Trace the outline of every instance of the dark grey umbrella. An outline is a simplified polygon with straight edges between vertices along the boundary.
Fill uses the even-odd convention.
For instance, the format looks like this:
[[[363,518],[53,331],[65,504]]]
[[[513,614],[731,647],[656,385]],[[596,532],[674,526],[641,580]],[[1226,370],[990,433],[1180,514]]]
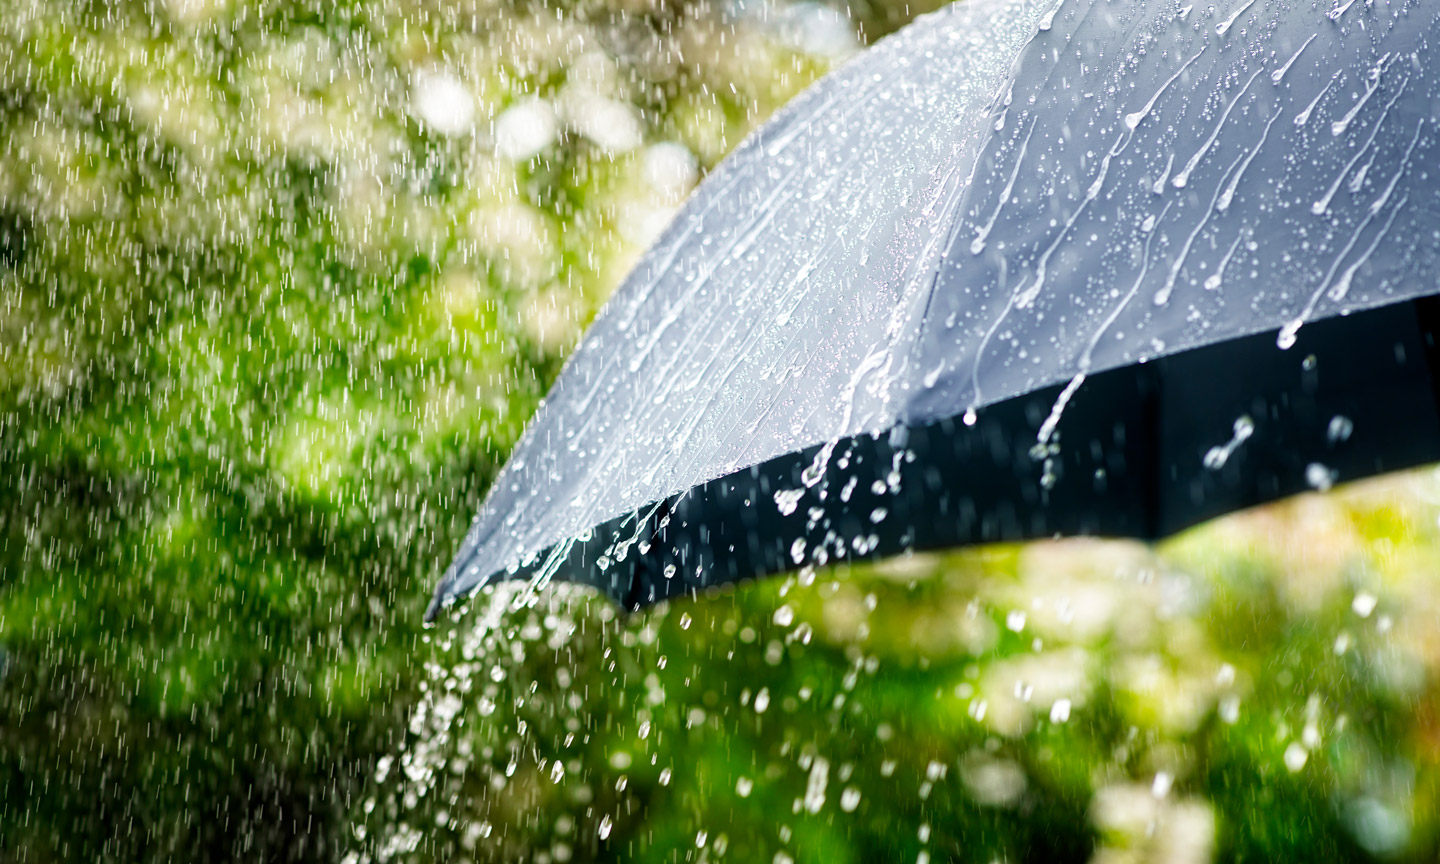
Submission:
[[[918,21],[821,81],[740,146],[703,185],[603,310],[514,452],[439,587],[430,614],[492,578],[562,579],[595,585],[629,607],[709,586],[814,563],[972,542],[1075,533],[1156,538],[1240,506],[1440,457],[1432,294],[1440,293],[1440,5],[1382,0],[1234,0],[1214,6],[1117,0],[969,0]]]

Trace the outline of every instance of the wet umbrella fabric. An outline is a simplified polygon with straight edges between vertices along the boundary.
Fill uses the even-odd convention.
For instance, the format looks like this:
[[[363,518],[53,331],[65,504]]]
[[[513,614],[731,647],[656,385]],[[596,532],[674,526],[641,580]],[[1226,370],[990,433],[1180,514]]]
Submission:
[[[917,21],[811,88],[739,147],[700,188],[599,315],[515,450],[436,592],[430,615],[492,578],[563,579],[597,586],[628,607],[801,565],[974,542],[1070,533],[1157,538],[1218,514],[1302,490],[1440,458],[1434,303],[1440,272],[1440,12],[1429,2],[1342,2],[1328,10],[1292,0],[1239,0],[1211,7],[1121,0],[1065,0],[1061,4],[969,0]]]

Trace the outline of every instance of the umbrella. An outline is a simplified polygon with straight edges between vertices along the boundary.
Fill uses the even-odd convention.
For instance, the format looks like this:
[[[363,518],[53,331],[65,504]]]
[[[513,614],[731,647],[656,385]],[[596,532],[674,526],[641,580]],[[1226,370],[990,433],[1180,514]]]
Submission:
[[[1440,6],[1409,0],[1340,0],[1330,9],[1308,0],[1233,0],[1214,6],[1122,0],[967,0],[919,20],[822,80],[745,141],[702,185],[600,313],[516,448],[437,589],[430,616],[491,578],[563,579],[595,586],[630,608],[711,586],[803,566],[969,543],[1071,534],[1158,538],[1238,507],[1440,458],[1436,386],[1440,237]]]

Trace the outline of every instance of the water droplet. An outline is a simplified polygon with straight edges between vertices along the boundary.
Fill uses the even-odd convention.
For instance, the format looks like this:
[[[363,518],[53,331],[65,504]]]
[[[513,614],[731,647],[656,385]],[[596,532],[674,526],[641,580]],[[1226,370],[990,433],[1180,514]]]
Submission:
[[[1332,487],[1338,478],[1338,473],[1320,463],[1311,463],[1306,467],[1305,476],[1307,484],[1312,488],[1318,491],[1327,491]]]
[[[1218,713],[1221,720],[1227,724],[1233,724],[1238,721],[1240,705],[1240,701],[1239,697],[1231,695],[1224,698],[1220,701],[1218,708]]]
[[[1057,4],[1055,8],[1051,9],[1040,21],[1038,25],[1038,30],[1042,32],[1048,31],[1052,28],[1055,16],[1059,11],[1062,4]]]
[[[1338,21],[1350,7],[1354,4],[1355,0],[1346,0],[1348,1],[1336,6],[1326,13],[1327,18],[1332,21]]]
[[[1330,421],[1327,428],[1327,440],[1332,444],[1342,443],[1348,440],[1353,432],[1353,421],[1343,415],[1336,415]]]
[[[1068,722],[1071,714],[1071,700],[1063,698],[1057,700],[1053,703],[1049,714],[1049,718],[1052,723],[1063,723]]]
[[[801,499],[805,492],[805,488],[776,491],[773,496],[776,505],[781,515],[789,516],[795,512]]]
[[[815,814],[819,812],[825,803],[829,772],[829,763],[827,759],[816,755],[812,761],[806,789],[803,801],[804,809],[811,814]]]
[[[1173,785],[1174,776],[1167,772],[1161,771],[1156,774],[1153,780],[1151,790],[1152,795],[1157,799],[1162,799],[1167,797]]]
[[[1223,445],[1213,447],[1208,450],[1202,460],[1204,467],[1210,470],[1218,470],[1223,467],[1238,448],[1253,435],[1255,427],[1253,419],[1248,415],[1243,415],[1234,421],[1232,428],[1232,437],[1230,441]]]
[[[1292,742],[1284,752],[1283,760],[1287,769],[1293,773],[1303,769],[1308,760],[1309,751],[1299,742]]]
[[[1277,339],[1277,347],[1283,350],[1287,350],[1295,345],[1297,339],[1298,332],[1303,325],[1303,320],[1299,319],[1295,319],[1283,326],[1279,332]]]
[[[1228,17],[1229,18],[1215,26],[1215,33],[1221,36],[1225,35],[1241,15],[1254,4],[1255,0],[1249,0]]]

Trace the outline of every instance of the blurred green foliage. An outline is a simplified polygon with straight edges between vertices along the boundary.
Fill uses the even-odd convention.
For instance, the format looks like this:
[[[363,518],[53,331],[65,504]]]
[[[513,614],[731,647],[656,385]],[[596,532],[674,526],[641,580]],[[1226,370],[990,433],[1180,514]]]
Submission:
[[[358,810],[359,860],[1066,861],[1129,862],[1434,860],[1440,850],[1435,686],[1439,477],[1427,469],[1232,516],[1153,549],[1129,542],[1055,541],[815,570],[624,616],[578,588],[531,596],[511,585],[477,599],[428,640],[429,673],[409,731]]]
[[[1426,475],[1272,509],[1194,533],[1156,555],[1130,546],[1040,544],[804,574],[619,619],[605,603],[559,590],[479,628],[483,608],[430,632],[419,625],[430,590],[508,451],[585,324],[702,172],[846,50],[812,37],[835,21],[811,3],[379,1],[4,0],[0,15],[0,861],[338,860],[346,856],[432,860],[1082,860],[1437,858],[1436,707],[1435,481]],[[923,8],[882,0],[850,6],[849,32],[876,37]]]
[[[732,20],[702,3],[276,2],[245,0],[7,0],[0,9],[0,673],[0,860],[333,860],[351,839],[345,822],[356,795],[416,701],[419,621],[431,588],[493,476],[582,327],[703,169],[830,62],[799,50],[753,17]]]

